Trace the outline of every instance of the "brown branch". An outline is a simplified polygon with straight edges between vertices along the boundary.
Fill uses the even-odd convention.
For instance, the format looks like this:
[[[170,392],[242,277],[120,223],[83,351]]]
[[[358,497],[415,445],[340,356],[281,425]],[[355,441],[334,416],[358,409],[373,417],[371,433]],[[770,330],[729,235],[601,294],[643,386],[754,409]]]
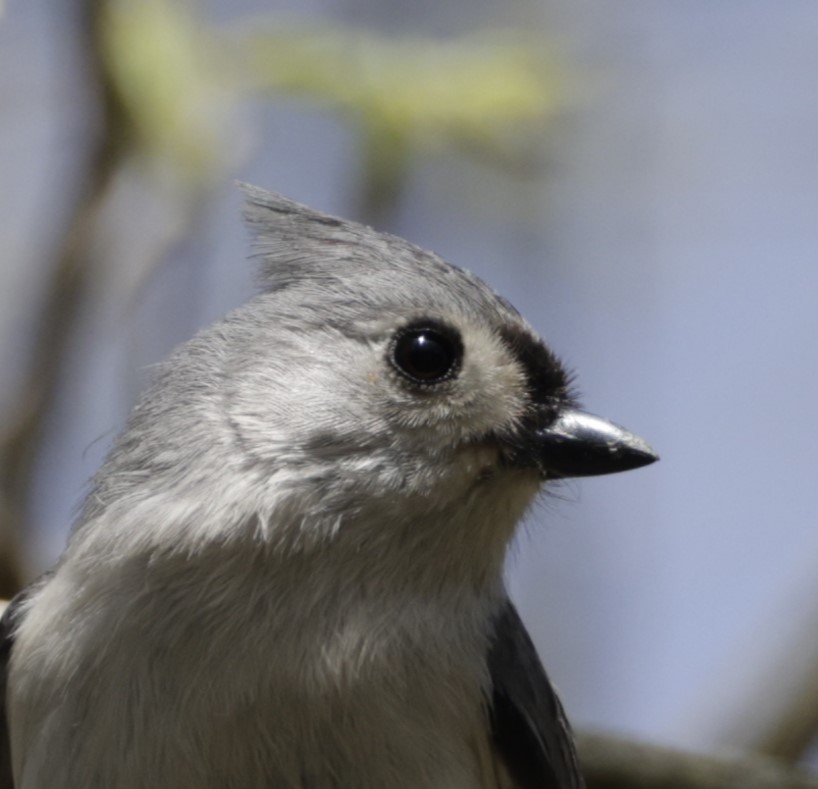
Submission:
[[[815,663],[797,692],[793,694],[783,708],[769,725],[767,732],[756,746],[757,751],[769,757],[790,763],[796,762],[818,738],[818,663]],[[783,672],[786,667],[779,667]]]
[[[744,749],[787,764],[794,764],[803,759],[812,745],[818,741],[818,640],[815,635],[818,624],[818,608],[813,603],[817,597],[806,589],[801,593],[801,606],[786,605],[782,607],[775,637],[767,640],[749,668],[739,673],[740,683],[732,682],[720,694],[717,708],[709,712],[710,717],[717,716],[717,725],[725,734],[727,740],[741,745]],[[739,644],[727,659],[733,665],[753,645]]]
[[[127,121],[107,74],[102,54],[98,20],[105,0],[81,0],[78,48],[85,58],[86,84],[100,113],[98,128],[85,153],[85,168],[75,189],[74,208],[55,256],[41,309],[41,318],[36,328],[31,357],[25,380],[8,419],[9,426],[0,439],[0,596],[11,596],[20,588],[22,577],[19,547],[28,522],[27,502],[35,459],[43,441],[45,419],[53,406],[67,349],[92,280],[90,250],[99,211],[127,146]]]
[[[581,764],[589,789],[818,789],[818,776],[787,767],[768,759],[754,756],[741,759],[731,759],[695,754],[639,743],[605,735],[582,733],[577,737]]]

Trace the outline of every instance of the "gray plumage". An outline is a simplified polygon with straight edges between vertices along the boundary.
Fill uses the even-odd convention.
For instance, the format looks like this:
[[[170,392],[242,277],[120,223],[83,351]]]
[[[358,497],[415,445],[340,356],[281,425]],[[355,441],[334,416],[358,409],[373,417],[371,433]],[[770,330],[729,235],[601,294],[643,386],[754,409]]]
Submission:
[[[513,308],[475,277],[399,239],[316,212],[260,189],[244,187],[262,266],[260,295],[183,346],[164,364],[96,478],[64,555],[53,572],[15,601],[3,620],[1,653],[13,780],[0,757],[0,789],[336,789],[518,789],[582,787],[568,724],[502,584],[503,559],[514,528],[547,478],[567,475],[557,460],[578,441],[582,445],[576,473],[601,473],[649,463],[649,448],[624,431],[581,420],[561,365]],[[565,442],[565,413],[580,419]],[[586,466],[594,451],[605,468]]]

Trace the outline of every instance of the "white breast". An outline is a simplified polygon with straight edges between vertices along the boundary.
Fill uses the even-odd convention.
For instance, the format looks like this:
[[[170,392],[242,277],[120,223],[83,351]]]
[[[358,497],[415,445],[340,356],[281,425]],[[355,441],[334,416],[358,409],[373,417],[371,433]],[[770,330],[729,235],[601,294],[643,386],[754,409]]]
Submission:
[[[317,569],[295,561],[274,571],[256,557],[225,557],[222,551],[218,562],[132,561],[82,577],[67,564],[34,599],[19,633],[12,660],[9,708],[15,770],[20,789],[226,789],[337,789],[351,787],[358,789],[481,789],[500,786],[487,738],[484,706],[486,627],[492,601],[473,592],[429,597],[374,593],[352,579],[334,589],[303,576]]]

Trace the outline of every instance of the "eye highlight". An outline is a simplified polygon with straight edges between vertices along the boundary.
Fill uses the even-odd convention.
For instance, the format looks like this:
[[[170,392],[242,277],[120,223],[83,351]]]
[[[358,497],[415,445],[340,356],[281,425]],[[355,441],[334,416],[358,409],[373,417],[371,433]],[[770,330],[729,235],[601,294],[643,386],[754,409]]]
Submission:
[[[415,384],[433,385],[454,377],[460,368],[463,352],[462,342],[458,333],[446,327],[433,324],[421,324],[407,327],[399,331],[391,346],[390,361],[397,371]]]

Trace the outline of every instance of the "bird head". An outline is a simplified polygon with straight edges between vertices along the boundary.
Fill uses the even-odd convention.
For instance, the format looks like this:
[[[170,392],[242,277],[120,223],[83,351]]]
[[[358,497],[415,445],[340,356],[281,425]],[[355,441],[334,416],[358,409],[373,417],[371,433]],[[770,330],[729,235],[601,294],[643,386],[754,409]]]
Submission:
[[[227,407],[243,448],[257,463],[300,487],[310,480],[324,509],[335,499],[365,509],[369,504],[400,519],[410,512],[428,517],[465,507],[495,511],[497,522],[512,526],[546,480],[622,471],[650,463],[657,458],[645,442],[618,426],[579,410],[565,367],[517,311],[478,278],[403,240],[348,221],[332,218],[255,187],[247,187],[246,219],[256,236],[256,253],[261,260],[262,294],[235,317],[247,333],[229,371]]]
[[[246,219],[255,236],[255,254],[260,260],[260,294],[196,338],[174,355],[132,416],[130,426],[104,471],[91,507],[124,500],[122,486],[151,477],[152,489],[171,501],[162,512],[175,511],[202,533],[216,534],[253,520],[267,537],[301,546],[346,536],[356,548],[382,540],[399,546],[398,531],[407,539],[433,541],[452,534],[454,543],[501,556],[518,520],[548,480],[620,471],[644,465],[657,459],[646,443],[627,431],[579,409],[568,374],[557,357],[513,307],[478,278],[401,239],[311,210],[276,194],[246,185]]]

